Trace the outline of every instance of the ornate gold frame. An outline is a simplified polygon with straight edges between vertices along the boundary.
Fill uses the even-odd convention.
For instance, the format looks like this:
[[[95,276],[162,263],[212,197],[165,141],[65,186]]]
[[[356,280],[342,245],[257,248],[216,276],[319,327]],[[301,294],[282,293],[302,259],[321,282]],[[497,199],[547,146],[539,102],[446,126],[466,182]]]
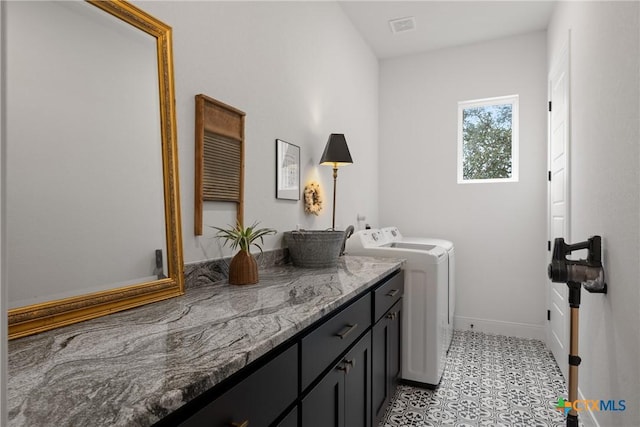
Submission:
[[[176,124],[172,50],[172,31],[170,27],[124,0],[86,0],[91,4],[151,35],[157,39],[162,149],[166,228],[168,278],[113,289],[8,310],[9,339],[21,337],[63,326],[184,294],[183,258],[179,190],[177,137]]]

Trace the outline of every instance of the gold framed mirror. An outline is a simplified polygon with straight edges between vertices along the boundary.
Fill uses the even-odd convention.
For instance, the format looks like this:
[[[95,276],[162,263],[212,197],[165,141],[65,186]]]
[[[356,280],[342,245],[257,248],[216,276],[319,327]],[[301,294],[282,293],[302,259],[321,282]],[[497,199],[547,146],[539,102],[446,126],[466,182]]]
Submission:
[[[149,133],[156,136],[150,143],[154,151],[151,157],[157,157],[157,178],[152,178],[149,182],[157,183],[156,210],[140,212],[126,200],[121,200],[116,207],[114,202],[101,212],[99,217],[94,216],[87,219],[87,224],[112,221],[118,229],[126,227],[109,217],[116,211],[122,214],[122,218],[140,216],[143,224],[147,218],[154,217],[154,227],[159,232],[155,242],[145,245],[144,268],[150,272],[125,280],[119,278],[97,287],[90,285],[80,285],[76,291],[50,290],[51,280],[34,281],[39,288],[33,292],[39,299],[37,303],[12,307],[9,297],[8,323],[10,339],[21,337],[177,296],[184,294],[183,262],[178,170],[178,161],[171,28],[133,5],[121,0],[98,1],[86,0],[88,9],[106,12],[113,22],[95,24],[84,22],[84,26],[116,26],[119,34],[125,26],[127,31],[143,32],[145,38],[150,36],[151,56],[157,78],[157,88],[151,87],[153,100],[140,100],[142,104],[152,106],[147,115],[151,117],[150,123],[157,123],[159,128],[152,129]],[[138,161],[133,166],[136,178],[127,182],[127,170],[123,170],[121,165],[109,165],[106,174],[122,176],[126,186],[136,186],[138,181],[148,182],[138,178],[147,169],[154,169],[149,162]],[[76,195],[73,200],[74,206],[65,205],[67,216],[74,216],[90,196],[85,194]],[[69,234],[66,242],[54,241],[48,253],[62,251],[64,246],[82,246]],[[105,127],[125,127],[138,120],[132,116],[124,119],[108,119]],[[94,248],[80,248],[92,253],[93,258],[108,258],[100,252],[100,247],[110,243],[101,238]],[[75,115],[69,118],[65,128],[80,126],[89,121]],[[12,21],[11,7],[9,9],[9,35],[16,39],[10,28],[24,28],[25,22]],[[120,67],[124,76],[134,72],[128,62],[115,65]],[[24,265],[37,266],[42,257],[33,256],[34,250],[28,253],[35,259],[28,259]],[[121,251],[129,245],[125,238],[120,238],[115,252]],[[98,108],[102,100],[92,100],[92,104],[80,106],[87,110]],[[62,267],[68,273],[84,261],[75,258],[74,264]],[[10,147],[12,134],[9,128],[9,143],[7,161],[11,166],[13,152]],[[102,59],[106,54],[102,46],[90,46],[91,50],[96,51]],[[53,206],[42,203],[37,207],[53,215]],[[74,2],[50,2],[74,9],[78,4]],[[12,99],[19,99],[15,86],[9,81]],[[120,159],[130,158],[129,146],[125,146],[127,152],[118,154]],[[147,197],[147,187],[141,187],[144,191],[136,193],[140,199]],[[32,228],[42,230],[47,226],[43,223],[32,223]],[[8,270],[20,270],[22,266],[13,265],[9,259]],[[136,133],[127,144],[142,142]],[[74,179],[78,181],[93,179],[93,175],[85,175]],[[42,69],[36,80],[43,80],[50,76],[42,74]],[[97,152],[90,154],[100,159],[100,150],[105,150],[102,145]],[[56,170],[65,170],[67,165],[55,164]],[[66,152],[66,156],[73,162],[75,153]],[[40,155],[38,148],[31,147],[31,154]],[[88,271],[97,271],[102,265],[98,263]],[[122,93],[121,106],[129,102]],[[40,139],[32,136],[29,142],[38,143]],[[39,243],[44,244],[47,239],[39,235]],[[151,79],[143,78],[142,81],[156,82],[154,75]],[[81,89],[65,90],[73,95]],[[27,240],[20,236],[13,241],[23,242]],[[14,121],[9,117],[8,123],[17,128]],[[45,57],[48,52],[38,52],[39,56]],[[59,23],[54,23],[61,31],[64,27]],[[8,283],[10,291],[12,284],[10,273]],[[10,241],[7,252],[14,250]],[[49,269],[42,277],[53,274]],[[54,203],[65,204],[60,200],[55,198]],[[47,174],[42,174],[42,181],[47,180]],[[7,194],[26,192],[22,189]],[[71,14],[83,15],[72,9]],[[50,183],[46,182],[39,182],[40,187]],[[39,124],[37,120],[32,123],[33,128]],[[83,233],[92,234],[93,229]],[[9,77],[19,74],[14,71]],[[117,188],[111,192],[120,193]],[[119,49],[109,49],[115,53]],[[63,58],[55,58],[61,63]],[[49,131],[49,126],[41,126]],[[113,181],[105,181],[109,186]],[[56,146],[57,151],[64,150]],[[10,238],[13,231],[9,229]],[[9,44],[13,42],[10,36]],[[39,93],[33,96],[43,96]]]

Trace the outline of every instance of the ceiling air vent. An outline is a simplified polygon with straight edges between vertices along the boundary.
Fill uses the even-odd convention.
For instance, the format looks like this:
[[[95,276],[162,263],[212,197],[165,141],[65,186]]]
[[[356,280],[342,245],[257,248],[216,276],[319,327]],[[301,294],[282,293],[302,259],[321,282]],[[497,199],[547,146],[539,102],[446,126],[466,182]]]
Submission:
[[[396,19],[388,21],[391,29],[394,34],[404,32],[411,31],[415,30],[416,26],[415,19],[414,17],[407,17],[403,18]]]

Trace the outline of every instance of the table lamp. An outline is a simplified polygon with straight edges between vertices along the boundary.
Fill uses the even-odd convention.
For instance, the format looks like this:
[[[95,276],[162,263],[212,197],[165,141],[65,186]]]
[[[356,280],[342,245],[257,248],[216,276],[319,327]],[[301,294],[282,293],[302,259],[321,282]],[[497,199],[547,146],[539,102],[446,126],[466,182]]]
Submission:
[[[332,226],[332,230],[335,230],[335,216],[336,194],[336,185],[338,173],[338,167],[348,165],[353,163],[347,144],[344,134],[331,134],[329,137],[320,161],[320,165],[333,166],[333,205]]]

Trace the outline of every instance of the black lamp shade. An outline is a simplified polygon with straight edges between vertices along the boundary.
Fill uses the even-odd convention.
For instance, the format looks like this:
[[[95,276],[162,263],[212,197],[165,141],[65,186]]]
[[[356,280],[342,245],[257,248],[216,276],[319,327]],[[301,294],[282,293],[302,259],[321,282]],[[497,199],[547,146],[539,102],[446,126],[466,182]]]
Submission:
[[[335,167],[347,165],[353,163],[344,134],[331,134],[328,140],[321,158],[320,163],[322,165],[331,165]]]

